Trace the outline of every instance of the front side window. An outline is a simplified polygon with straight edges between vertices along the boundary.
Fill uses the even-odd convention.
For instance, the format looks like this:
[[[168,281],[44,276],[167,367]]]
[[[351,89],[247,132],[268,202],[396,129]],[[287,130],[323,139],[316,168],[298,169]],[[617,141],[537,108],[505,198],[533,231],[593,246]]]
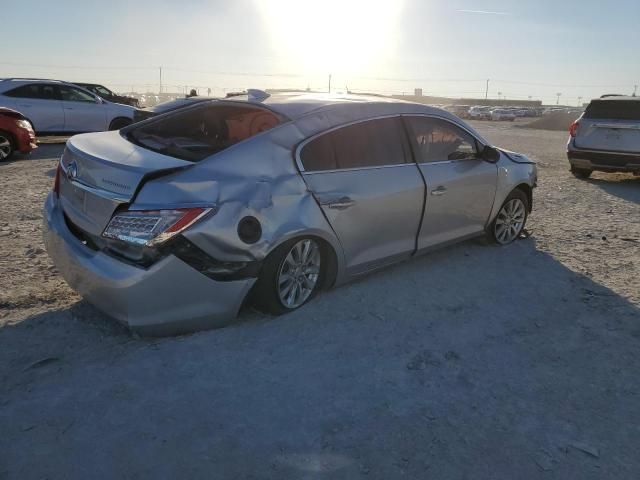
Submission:
[[[416,150],[417,159],[419,163],[425,163],[476,158],[478,150],[475,139],[468,133],[449,122],[435,118],[425,117],[409,117],[407,121]]]
[[[212,105],[206,105],[179,111],[169,116],[131,130],[126,136],[130,141],[147,149],[185,160],[196,162],[267,130],[273,128],[281,123],[281,119],[272,112],[262,108],[246,105]]]
[[[79,89],[71,87],[65,86],[60,86],[61,97],[63,101],[84,102],[95,103],[96,99],[89,93]]]
[[[114,96],[113,92],[112,92],[105,87],[101,86],[96,86],[93,91],[98,94],[103,96],[108,97]]]
[[[400,165],[411,161],[399,118],[395,117],[367,121],[343,127],[320,136],[305,145],[300,154],[301,161],[306,171],[319,171]]]

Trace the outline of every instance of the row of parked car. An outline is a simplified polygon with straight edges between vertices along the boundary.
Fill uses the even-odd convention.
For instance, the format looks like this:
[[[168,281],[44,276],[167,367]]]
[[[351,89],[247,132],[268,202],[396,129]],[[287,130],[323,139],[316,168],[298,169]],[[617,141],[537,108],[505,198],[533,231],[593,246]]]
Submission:
[[[35,134],[51,135],[113,130],[118,130],[134,122],[184,105],[190,102],[207,99],[200,97],[169,102],[147,109],[139,109],[138,99],[117,94],[102,85],[85,83],[74,83],[55,80],[20,78],[0,79],[0,161],[10,158],[14,152],[28,153],[37,147]]]
[[[478,106],[460,105],[435,105],[444,109],[464,119],[502,121],[514,121],[518,118],[529,117],[538,117],[552,114],[557,112],[582,114],[583,108],[551,107],[517,107]]]

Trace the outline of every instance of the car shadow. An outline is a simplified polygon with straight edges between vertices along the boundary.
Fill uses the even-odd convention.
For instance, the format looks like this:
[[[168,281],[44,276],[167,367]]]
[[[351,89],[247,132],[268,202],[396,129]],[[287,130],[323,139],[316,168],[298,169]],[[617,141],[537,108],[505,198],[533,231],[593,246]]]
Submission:
[[[427,470],[430,478],[538,478],[542,469],[552,469],[557,478],[596,478],[606,470],[608,478],[629,478],[640,470],[636,419],[640,417],[640,355],[640,310],[615,292],[570,269],[537,247],[533,237],[502,248],[467,242],[385,270],[323,294],[302,309],[275,319],[247,311],[231,327],[173,338],[138,339],[85,303],[36,315],[0,329],[0,451],[4,452],[0,468],[9,478],[82,477],[84,472],[100,472],[99,478],[145,477],[238,478],[314,478],[351,479],[369,474],[374,478],[423,478]]]
[[[602,176],[598,178],[591,178],[587,181],[597,186],[609,194],[633,203],[640,204],[640,176],[632,176],[624,174],[602,174]]]
[[[38,160],[42,160],[59,158],[64,150],[64,144],[41,144],[35,150],[28,154],[15,153],[13,157],[9,160],[4,162],[0,162],[0,167],[20,162]]]

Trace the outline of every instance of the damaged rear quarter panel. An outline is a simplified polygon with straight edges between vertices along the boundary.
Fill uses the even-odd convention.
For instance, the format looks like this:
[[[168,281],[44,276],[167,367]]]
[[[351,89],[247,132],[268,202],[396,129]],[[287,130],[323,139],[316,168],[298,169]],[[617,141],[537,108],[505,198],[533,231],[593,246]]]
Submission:
[[[221,261],[240,262],[262,260],[276,247],[289,239],[304,235],[312,235],[322,238],[331,245],[336,254],[338,262],[338,280],[342,276],[344,261],[341,246],[313,196],[308,190],[295,165],[293,154],[296,145],[307,137],[308,132],[323,128],[326,123],[319,119],[310,119],[298,126],[292,122],[277,127],[231,147],[182,171],[150,181],[142,188],[135,201],[134,208],[170,208],[174,206],[201,205],[205,204],[216,205],[218,209],[216,214],[205,219],[186,231],[184,236],[213,257]],[[250,245],[241,241],[237,232],[238,222],[248,215],[258,219],[262,228],[262,235],[259,241]]]

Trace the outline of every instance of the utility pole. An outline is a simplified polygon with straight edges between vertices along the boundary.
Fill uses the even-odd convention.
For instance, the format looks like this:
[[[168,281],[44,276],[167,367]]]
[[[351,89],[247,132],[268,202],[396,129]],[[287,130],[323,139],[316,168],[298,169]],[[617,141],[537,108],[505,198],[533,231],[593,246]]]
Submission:
[[[557,99],[556,105],[559,105],[559,102],[561,95],[562,97],[562,93],[556,93]]]
[[[489,85],[490,79],[487,79],[486,82],[485,99],[486,100],[488,99],[488,95]]]
[[[638,85],[634,85],[634,91],[632,96],[634,96],[635,97],[637,93]]]
[[[332,76],[333,75],[329,74],[328,85],[328,92],[330,95],[331,91],[331,84]]]
[[[582,101],[583,97],[581,96],[579,96],[578,99],[578,106],[582,106]]]
[[[161,95],[162,91],[162,66],[160,66],[159,69],[159,92]]]

